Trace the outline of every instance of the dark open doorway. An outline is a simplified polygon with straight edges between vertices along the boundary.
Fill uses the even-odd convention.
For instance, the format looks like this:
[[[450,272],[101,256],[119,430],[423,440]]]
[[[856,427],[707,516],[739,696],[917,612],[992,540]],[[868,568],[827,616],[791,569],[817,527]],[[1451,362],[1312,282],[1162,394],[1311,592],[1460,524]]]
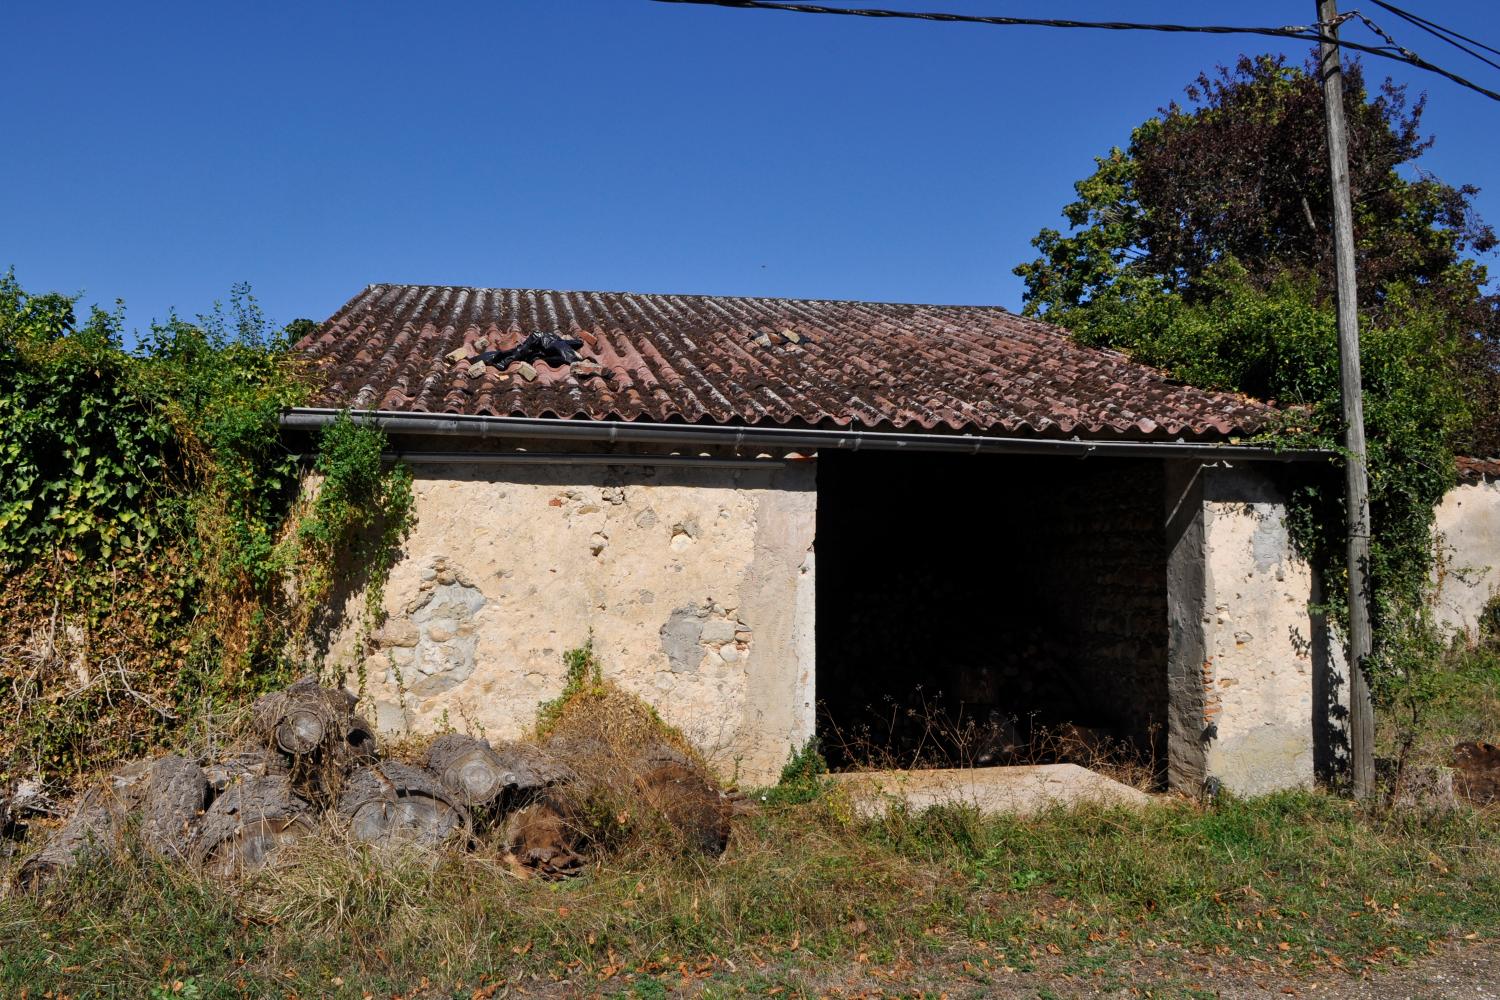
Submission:
[[[1146,761],[1159,759],[1167,707],[1167,595],[1162,464],[1141,460],[834,452],[820,457],[818,470],[817,677],[820,740],[834,767],[1040,762],[1067,757],[1055,741],[1058,733],[1093,734]]]

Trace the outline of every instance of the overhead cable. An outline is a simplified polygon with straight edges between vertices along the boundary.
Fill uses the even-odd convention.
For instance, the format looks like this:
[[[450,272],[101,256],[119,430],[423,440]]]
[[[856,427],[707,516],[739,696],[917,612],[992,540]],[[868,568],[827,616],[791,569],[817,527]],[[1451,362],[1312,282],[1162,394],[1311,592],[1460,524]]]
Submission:
[[[1176,33],[1247,34],[1294,39],[1310,42],[1333,42],[1345,48],[1405,63],[1440,75],[1493,100],[1500,101],[1500,94],[1429,62],[1393,42],[1386,46],[1375,46],[1334,38],[1323,33],[1323,25],[1253,26],[1197,25],[993,16],[869,8],[835,7],[812,3],[786,2],[782,0],[653,0],[653,2],[746,9],[954,23],[1127,31],[1131,30]],[[1388,35],[1361,14],[1343,14],[1335,24],[1356,16],[1387,40]]]
[[[1495,68],[1500,69],[1500,63],[1493,60],[1462,43],[1467,42],[1500,56],[1499,50],[1431,21],[1381,0],[1370,0],[1376,5],[1405,20],[1428,33]]]

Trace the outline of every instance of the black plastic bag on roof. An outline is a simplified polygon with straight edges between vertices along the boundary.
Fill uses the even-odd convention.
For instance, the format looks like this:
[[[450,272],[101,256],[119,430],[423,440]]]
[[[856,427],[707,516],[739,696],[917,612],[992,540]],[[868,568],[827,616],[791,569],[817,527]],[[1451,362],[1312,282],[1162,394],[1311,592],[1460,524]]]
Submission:
[[[481,353],[474,359],[478,362],[491,365],[502,371],[513,363],[541,361],[557,368],[583,359],[577,352],[584,345],[582,340],[564,338],[555,334],[537,331],[529,335],[517,346],[509,350],[492,350]]]

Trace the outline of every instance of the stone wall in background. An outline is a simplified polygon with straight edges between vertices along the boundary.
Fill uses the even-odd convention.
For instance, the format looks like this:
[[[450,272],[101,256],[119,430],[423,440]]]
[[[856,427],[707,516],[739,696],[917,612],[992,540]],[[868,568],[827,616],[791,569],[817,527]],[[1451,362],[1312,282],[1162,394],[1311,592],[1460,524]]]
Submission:
[[[814,473],[810,461],[758,470],[588,464],[484,466],[466,464],[418,466],[415,493],[417,524],[385,589],[387,620],[367,643],[366,694],[385,733],[452,727],[493,737],[518,737],[534,722],[538,706],[563,689],[563,653],[592,639],[605,675],[646,699],[703,750],[725,777],[754,782],[774,780],[791,749],[812,736]],[[333,641],[328,661],[335,667],[356,663],[352,626]]]
[[[1463,483],[1448,493],[1436,511],[1436,549],[1438,560],[1435,618],[1448,636],[1461,636],[1470,644],[1477,640],[1481,615],[1500,592],[1500,462],[1470,463],[1471,472]],[[1493,467],[1493,474],[1483,472],[1484,464]]]
[[[1039,544],[1030,552],[1025,564],[1039,576],[1046,599],[1055,604],[1056,639],[1069,647],[1074,682],[1080,689],[1080,700],[1093,707],[1092,717],[1076,721],[1094,724],[1104,720],[1121,736],[1144,748],[1163,750],[1167,710],[1166,547],[1161,515],[1163,491],[1161,466],[1157,462],[1093,460],[1060,466],[1045,488],[1045,504],[1038,504],[1038,523],[1027,530]]]

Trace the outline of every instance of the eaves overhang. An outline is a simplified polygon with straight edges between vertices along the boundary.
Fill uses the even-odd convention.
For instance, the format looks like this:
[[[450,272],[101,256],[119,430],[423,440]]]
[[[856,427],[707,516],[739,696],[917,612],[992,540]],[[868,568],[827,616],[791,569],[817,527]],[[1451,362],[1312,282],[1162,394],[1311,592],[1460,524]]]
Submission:
[[[1100,456],[1268,462],[1329,462],[1335,454],[1327,450],[1286,448],[1228,442],[1158,441],[994,436],[974,434],[917,433],[859,430],[539,418],[300,407],[290,409],[281,416],[281,425],[288,430],[312,431],[322,428],[346,413],[352,421],[377,427],[387,434],[447,437],[496,442],[535,440],[711,448],[726,448],[732,451],[893,451],[962,454],[1021,454],[1083,457]]]

